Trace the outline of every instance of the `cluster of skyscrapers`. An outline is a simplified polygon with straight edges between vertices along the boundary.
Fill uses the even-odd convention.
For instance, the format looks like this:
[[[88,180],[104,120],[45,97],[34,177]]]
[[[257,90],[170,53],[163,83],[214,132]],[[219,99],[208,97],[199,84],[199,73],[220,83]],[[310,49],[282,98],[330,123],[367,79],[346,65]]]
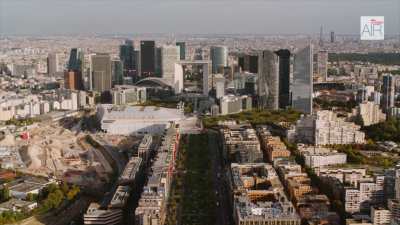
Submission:
[[[267,50],[261,52],[258,57],[258,87],[259,107],[273,109],[283,109],[291,107],[301,112],[311,114],[312,112],[313,75],[313,49],[311,45],[299,51],[293,57],[290,51],[286,49],[279,50],[275,52]]]
[[[195,48],[188,57],[185,42],[156,46],[155,41],[147,40],[140,41],[140,50],[135,49],[134,42],[127,39],[119,48],[119,58],[114,58],[108,53],[100,53],[90,54],[88,58],[89,66],[85,66],[85,57],[82,49],[76,48],[72,49],[68,63],[67,69],[64,73],[64,85],[66,89],[83,90],[89,90],[101,93],[108,92],[116,85],[161,85],[169,88],[176,94],[196,92],[205,96],[214,95],[208,91],[217,90],[217,100],[226,95],[225,84],[234,78],[233,74],[244,71],[257,75],[254,91],[245,94],[251,96],[252,104],[262,109],[285,109],[290,107],[307,114],[312,114],[313,70],[313,49],[311,45],[297,51],[291,51],[287,49],[281,49],[276,51],[264,50],[246,54],[230,55],[226,46],[210,46],[208,53],[208,59],[202,48]],[[53,70],[55,58],[49,54],[49,73]],[[222,76],[222,86],[218,79],[218,75]]]

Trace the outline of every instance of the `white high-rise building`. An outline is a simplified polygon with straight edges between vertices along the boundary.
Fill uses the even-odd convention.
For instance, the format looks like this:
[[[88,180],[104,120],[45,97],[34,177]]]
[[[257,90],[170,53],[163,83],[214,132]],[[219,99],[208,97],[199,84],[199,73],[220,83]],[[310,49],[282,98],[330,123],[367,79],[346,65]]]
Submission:
[[[161,62],[162,78],[169,80],[167,81],[172,81],[174,80],[175,70],[175,63],[180,60],[180,50],[179,46],[171,45],[163,45],[161,49]]]
[[[320,50],[317,54],[317,72],[318,76],[323,80],[321,81],[326,81],[327,79],[328,60],[328,51],[322,50]]]
[[[220,73],[219,75],[221,76],[216,76],[214,77],[215,81],[216,91],[216,98],[218,99],[224,96],[225,94],[225,79]]]
[[[58,72],[58,55],[54,53],[50,53],[49,55],[48,53],[47,64],[47,71],[48,75],[53,76]]]
[[[378,104],[376,104],[373,102],[363,102],[362,104],[361,102],[357,108],[357,115],[361,117],[364,126],[369,126],[386,120],[386,115],[383,113]]]

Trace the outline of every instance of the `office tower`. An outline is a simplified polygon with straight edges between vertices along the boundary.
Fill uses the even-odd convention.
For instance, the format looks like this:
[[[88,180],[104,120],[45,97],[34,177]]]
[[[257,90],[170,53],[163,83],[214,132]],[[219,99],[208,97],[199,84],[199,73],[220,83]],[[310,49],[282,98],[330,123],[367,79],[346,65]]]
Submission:
[[[194,56],[194,60],[203,60],[203,49],[201,48],[196,48],[195,51]]]
[[[79,71],[83,73],[84,69],[84,54],[82,49],[78,48],[73,48],[72,50],[71,48],[70,56],[68,64],[68,71]]]
[[[252,73],[258,73],[258,55],[256,54],[245,54],[240,56],[239,55],[238,61],[239,67],[243,70],[241,71],[246,71]]]
[[[294,109],[304,113],[310,114],[312,113],[312,109],[313,103],[312,105],[313,82],[312,76],[313,70],[313,51],[312,44],[296,53],[294,57],[294,66],[292,90],[292,106]]]
[[[175,63],[180,60],[180,48],[179,46],[169,45],[163,45],[161,49],[161,62],[162,78],[172,81],[174,80],[175,70]]]
[[[161,76],[162,72],[162,51],[161,47],[157,47],[156,49],[155,47],[155,75],[160,76]]]
[[[74,71],[70,70],[72,71],[65,71],[64,74],[64,85],[66,89],[77,90],[82,90],[83,88],[82,73],[79,71]]]
[[[330,36],[330,42],[333,43],[335,42],[335,35],[334,31],[331,31]]]
[[[290,102],[290,58],[291,54],[289,50],[285,49],[282,49],[275,52],[278,56],[279,64],[279,101],[278,99],[279,104],[279,108],[284,109],[291,105]]]
[[[111,63],[112,69],[112,81],[113,85],[122,85],[123,83],[123,82],[124,74],[123,76],[124,70],[123,65],[124,65],[122,61],[120,60],[112,60],[112,65]]]
[[[216,93],[216,98],[218,99],[224,96],[225,96],[225,78],[222,76],[218,77],[213,78],[215,79]]]
[[[221,69],[222,68],[227,66],[228,56],[228,50],[226,46],[212,46],[210,49],[210,56],[212,63],[212,74],[219,73]]]
[[[278,91],[279,89],[278,60],[277,55],[273,52],[268,50],[264,50],[259,54],[258,82],[258,99],[259,99],[258,103],[260,108],[265,109],[271,109],[275,110],[278,109],[278,100],[279,95]]]
[[[238,55],[238,66],[241,71],[245,71],[245,59],[246,55],[244,54],[240,54],[242,55]]]
[[[139,50],[135,50],[134,53],[134,57],[135,61],[134,62],[136,70],[136,74],[134,75],[137,75],[132,78],[134,79],[132,80],[137,81],[141,75],[141,63],[140,52]]]
[[[112,87],[111,66],[111,59],[109,54],[103,53],[97,53],[99,54],[92,55],[91,58],[91,83],[92,81],[91,89],[98,92],[102,92],[110,90]]]
[[[245,60],[245,64],[249,64],[248,65],[248,71],[251,73],[258,73],[258,55],[248,55],[247,60],[248,58],[248,63]]]
[[[322,78],[322,81],[326,81],[327,79],[328,56],[328,52],[324,50],[320,50],[317,54],[316,66],[317,71],[316,71],[319,77]]]
[[[176,46],[179,46],[180,48],[180,60],[185,60],[186,58],[186,43],[184,42],[176,42]]]
[[[49,53],[47,59],[47,71],[48,75],[53,76],[57,73],[58,63],[58,55],[54,53]]]
[[[125,75],[126,76],[130,76],[136,68],[135,67],[134,48],[133,41],[129,40],[125,40],[125,43],[121,45],[120,46],[120,52],[119,54],[121,62],[122,60],[123,66],[123,72]]]
[[[393,107],[394,107],[395,88],[394,84],[394,80],[392,75],[390,74],[387,74],[383,75],[382,95],[382,99],[381,106],[382,108],[385,113],[389,112],[389,109]]]
[[[155,71],[155,41],[141,41],[141,47],[140,51],[141,51],[140,55],[141,69],[141,74],[145,76],[150,76],[154,75]]]

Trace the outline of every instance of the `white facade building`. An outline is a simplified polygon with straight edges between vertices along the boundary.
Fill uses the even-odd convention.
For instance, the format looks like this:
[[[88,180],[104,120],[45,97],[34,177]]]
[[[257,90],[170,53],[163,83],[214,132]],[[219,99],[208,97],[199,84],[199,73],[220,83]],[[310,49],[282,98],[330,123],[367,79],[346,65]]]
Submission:
[[[124,106],[102,105],[97,106],[97,115],[101,123],[101,128],[108,133],[121,135],[140,134],[159,134],[163,133],[165,129],[169,127],[172,122],[178,123],[185,118],[183,109],[163,108],[151,106],[146,107],[140,106]]]
[[[390,210],[384,208],[376,207],[371,207],[371,218],[373,225],[389,225],[391,221],[391,214]]]
[[[327,110],[323,110],[309,116],[304,116],[298,120],[295,127],[296,137],[297,141],[302,143],[306,143],[318,145],[339,144],[352,144],[356,143],[360,144],[365,142],[365,135],[360,129],[361,127],[351,122],[347,122],[344,118],[339,118],[336,113]]]
[[[340,153],[336,151],[332,151],[329,149],[325,148],[311,147],[307,147],[309,148],[305,148],[299,149],[305,160],[305,164],[311,168],[327,166],[329,165],[344,164],[347,162],[347,155],[343,153]]]
[[[370,181],[360,182],[357,188],[345,188],[345,210],[350,213],[354,213],[369,209],[370,205],[375,204],[380,204],[384,202],[384,186],[383,182],[384,176],[376,176],[374,181]]]
[[[373,102],[363,102],[362,104],[361,102],[357,108],[357,115],[361,117],[364,126],[368,126],[382,122],[386,120],[386,115],[383,113],[378,104],[376,104]]]
[[[147,96],[145,87],[132,86],[128,85],[120,85],[122,86],[117,86],[111,90],[112,99],[112,103],[117,105],[134,104],[142,103],[146,102]]]
[[[226,95],[227,96],[223,96],[220,100],[220,111],[221,115],[225,115],[230,114],[239,113],[243,111],[250,110],[252,109],[252,100],[250,96],[245,96],[247,95],[242,96]]]

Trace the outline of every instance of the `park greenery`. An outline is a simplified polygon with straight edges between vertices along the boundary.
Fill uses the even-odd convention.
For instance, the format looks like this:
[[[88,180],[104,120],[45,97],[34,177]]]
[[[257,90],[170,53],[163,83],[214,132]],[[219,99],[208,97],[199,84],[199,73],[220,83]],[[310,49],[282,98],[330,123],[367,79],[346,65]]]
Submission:
[[[360,53],[329,53],[329,61],[334,62],[341,61],[362,62],[368,62],[377,64],[390,65],[400,65],[400,53],[395,53],[371,52],[366,54]]]
[[[8,187],[4,186],[0,189],[0,202],[4,202],[9,200],[10,199],[10,195]]]
[[[178,105],[179,101],[172,101],[150,100],[146,100],[148,101],[138,104],[138,106],[152,106],[168,108],[177,108],[177,103]]]
[[[54,210],[59,210],[61,207],[66,206],[75,200],[78,195],[80,191],[79,187],[74,185],[70,186],[64,183],[60,185],[56,184],[50,184],[41,191],[39,195],[33,194],[28,194],[26,198],[27,202],[28,201],[38,202],[38,207],[30,212],[23,211],[19,212],[5,211],[0,214],[0,225],[14,223],[18,221],[22,220],[30,216],[37,215],[42,215],[50,212]],[[3,202],[10,198],[8,189],[4,186],[0,192]]]
[[[347,112],[351,112],[353,108],[354,108],[357,106],[357,102],[353,100],[348,101],[344,102],[345,101],[339,101],[333,100],[331,101],[319,98],[316,98],[312,101],[314,101],[314,104],[318,105],[321,109],[326,110],[331,110],[334,108],[338,108],[343,110]]]
[[[230,120],[234,120],[240,122],[248,122],[253,125],[270,124],[276,124],[282,122],[295,123],[300,117],[301,113],[292,109],[286,110],[254,110],[241,112],[241,113],[225,115],[217,116],[207,116],[203,119],[204,127],[209,128],[217,126],[219,121]]]
[[[399,143],[400,143],[400,119],[396,118],[390,118],[384,122],[373,125],[366,127],[363,128],[363,130],[366,134],[368,138],[372,139],[374,141],[393,141]]]
[[[212,170],[210,156],[210,148],[204,146],[208,145],[208,134],[201,134],[199,135],[185,135],[182,137],[177,164],[177,172],[173,183],[168,205],[168,216],[166,224],[170,225],[175,224],[185,224],[189,225],[194,224],[213,224],[215,217],[215,196],[212,186],[213,188]]]
[[[19,119],[13,118],[5,122],[6,125],[14,125],[18,127],[27,126],[31,125],[36,122],[38,122],[38,120],[34,118]]]
[[[361,154],[361,151],[365,150],[367,151],[371,150],[372,151],[377,149],[378,147],[372,144],[360,145],[354,144],[350,145],[337,145],[331,146],[335,149],[340,152],[346,153],[347,157],[348,164],[365,165],[380,167],[387,168],[394,166],[396,163],[396,159],[393,158],[380,155],[372,156],[368,156]]]

